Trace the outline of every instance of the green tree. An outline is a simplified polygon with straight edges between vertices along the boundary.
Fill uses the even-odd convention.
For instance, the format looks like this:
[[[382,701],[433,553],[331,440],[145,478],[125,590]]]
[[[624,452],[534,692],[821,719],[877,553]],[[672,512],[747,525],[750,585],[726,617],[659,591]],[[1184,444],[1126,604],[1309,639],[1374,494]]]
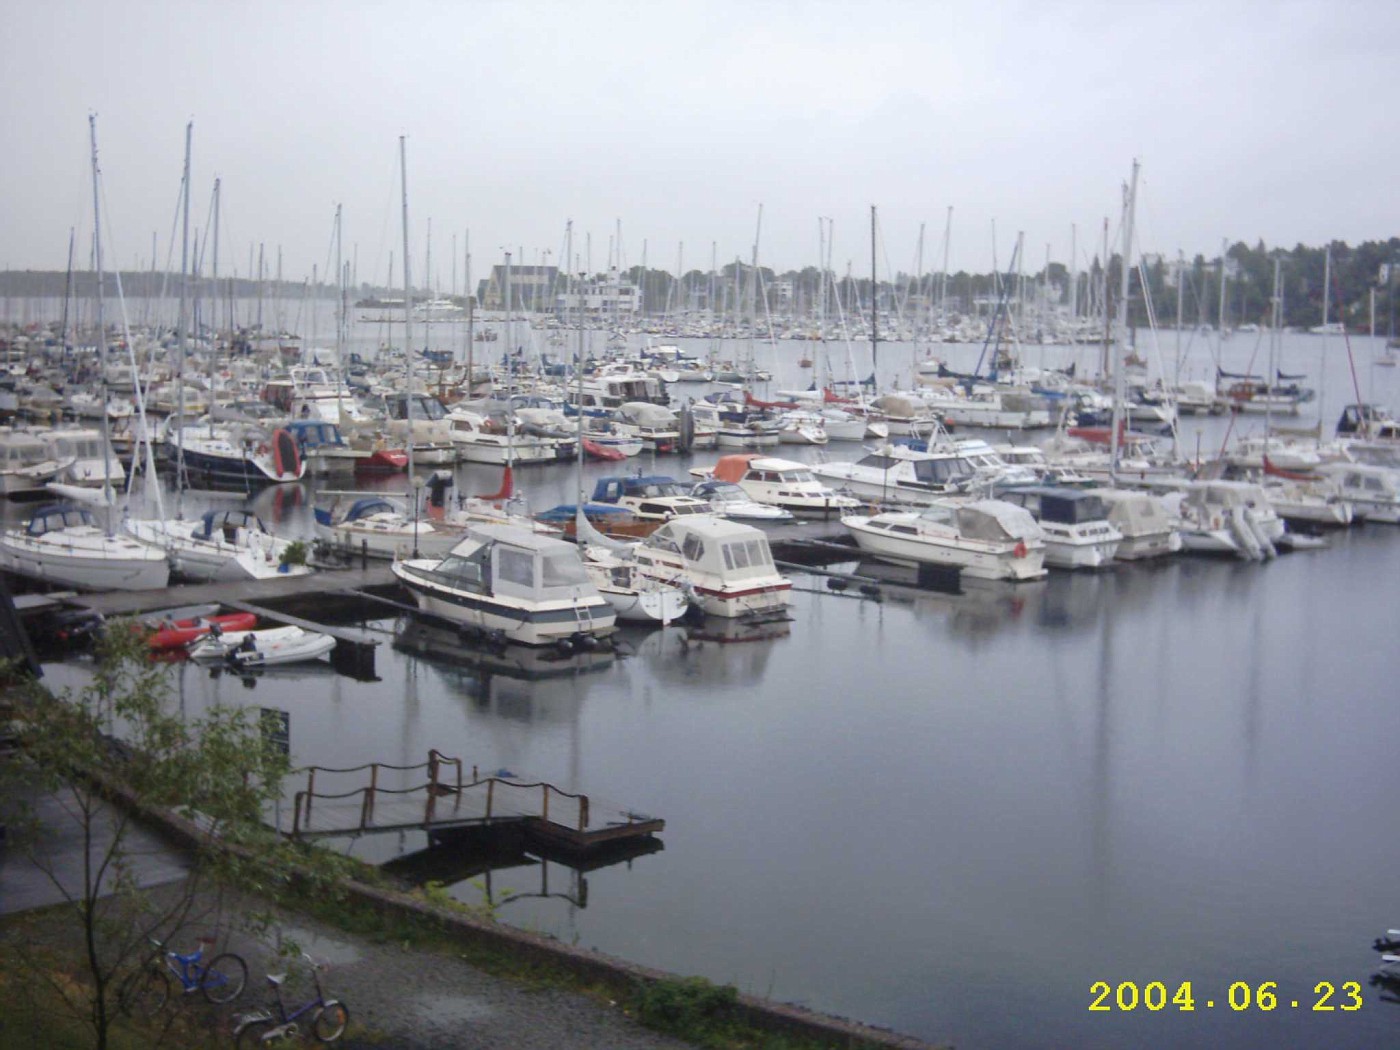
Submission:
[[[279,793],[287,762],[249,723],[242,708],[214,707],[201,717],[186,720],[168,699],[168,667],[148,660],[143,636],[125,621],[112,624],[98,650],[90,683],[79,690],[53,694],[34,681],[22,688],[17,710],[24,761],[3,764],[4,776],[24,782],[6,784],[12,797],[56,796],[77,823],[84,847],[82,858],[55,861],[43,848],[43,834],[31,808],[15,824],[17,845],[47,877],[69,909],[82,943],[82,981],[59,981],[35,963],[28,976],[49,980],[50,994],[74,1020],[86,1026],[98,1050],[108,1047],[124,980],[138,973],[150,954],[150,939],[183,939],[207,890],[236,879],[241,861],[219,847],[222,842],[264,839],[262,815]],[[204,833],[188,859],[188,873],[176,892],[153,896],[138,887],[135,830],[140,812],[170,810],[194,822]]]

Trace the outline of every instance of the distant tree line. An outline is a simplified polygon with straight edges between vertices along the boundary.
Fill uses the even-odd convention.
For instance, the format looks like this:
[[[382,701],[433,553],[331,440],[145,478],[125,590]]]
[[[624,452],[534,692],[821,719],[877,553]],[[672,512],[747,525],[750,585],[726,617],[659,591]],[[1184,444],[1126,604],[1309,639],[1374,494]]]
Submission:
[[[717,271],[691,269],[679,277],[663,269],[633,266],[621,276],[641,289],[643,312],[654,317],[700,308],[737,316],[772,314],[814,316],[824,303],[829,318],[837,316],[836,294],[843,312],[869,314],[872,286],[870,275],[826,274],[814,266],[778,273],[767,267],[754,268],[733,261]],[[1121,257],[1115,253],[1105,265],[1095,256],[1088,269],[1072,275],[1062,263],[1052,262],[1037,272],[1015,273],[900,273],[875,285],[876,305],[882,314],[916,320],[946,304],[951,314],[986,309],[1000,298],[1017,298],[1064,310],[1073,302],[1079,315],[1114,308],[1120,285]],[[1269,248],[1261,239],[1253,248],[1241,241],[1227,248],[1224,315],[1227,326],[1271,322],[1274,261],[1279,258],[1283,325],[1309,328],[1322,323],[1327,247]],[[1332,264],[1327,321],[1344,321],[1352,331],[1368,328],[1373,292],[1378,330],[1393,331],[1400,294],[1400,237],[1352,246],[1340,241],[1330,244]],[[1150,256],[1130,282],[1129,317],[1135,328],[1149,324],[1148,303],[1160,325],[1175,324],[1179,287],[1185,324],[1215,324],[1221,316],[1221,258],[1198,255],[1182,263],[1163,256]],[[0,271],[0,297],[92,296],[95,286],[91,272]],[[334,297],[338,291],[331,285],[225,278],[218,283],[221,298],[294,300],[307,296]],[[177,280],[160,273],[123,272],[122,289],[130,298],[177,294]],[[350,294],[353,298],[402,295],[401,290],[362,284]],[[116,293],[115,277],[108,275],[108,293]],[[564,291],[565,275],[558,275],[559,293]],[[210,295],[209,281],[201,294]]]

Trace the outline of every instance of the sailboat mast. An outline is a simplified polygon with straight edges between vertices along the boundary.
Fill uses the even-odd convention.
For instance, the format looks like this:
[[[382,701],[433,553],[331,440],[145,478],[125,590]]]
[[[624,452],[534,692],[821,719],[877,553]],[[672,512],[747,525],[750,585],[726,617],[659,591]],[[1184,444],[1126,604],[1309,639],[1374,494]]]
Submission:
[[[870,209],[871,217],[871,336],[872,362],[872,377],[876,375],[878,368],[878,294],[876,252],[876,231],[877,225],[876,206],[872,204]]]
[[[94,212],[94,266],[97,280],[96,297],[96,312],[97,332],[96,345],[99,363],[105,361],[106,341],[104,307],[102,249],[100,211],[99,170],[95,128],[95,115],[89,114],[91,158]],[[100,365],[102,373],[102,424],[104,481],[103,486],[103,501],[107,509],[106,529],[109,537],[112,533],[111,509],[114,499],[110,482],[111,468],[109,456],[107,390],[104,367]]]
[[[1120,437],[1119,429],[1123,416],[1123,409],[1125,377],[1124,358],[1127,348],[1128,299],[1130,284],[1136,187],[1140,165],[1135,158],[1132,168],[1131,182],[1125,189],[1123,235],[1123,250],[1120,268],[1120,294],[1117,309],[1117,330],[1118,348],[1114,365],[1114,394],[1110,441],[1110,475],[1115,481],[1119,455]]]
[[[406,165],[406,136],[400,136],[401,185],[403,252],[403,270],[405,293],[405,409],[409,481],[411,490],[415,475],[413,421],[413,410],[412,337],[411,333],[413,304],[409,240],[409,222]],[[414,490],[415,513],[414,548],[417,555],[417,494]]]
[[[177,388],[177,424],[175,429],[177,456],[176,479],[176,518],[182,517],[182,496],[185,479],[185,468],[183,443],[184,403],[183,371],[188,345],[189,303],[189,206],[191,173],[192,121],[187,123],[182,193],[182,262],[177,347],[177,361],[175,373]]]

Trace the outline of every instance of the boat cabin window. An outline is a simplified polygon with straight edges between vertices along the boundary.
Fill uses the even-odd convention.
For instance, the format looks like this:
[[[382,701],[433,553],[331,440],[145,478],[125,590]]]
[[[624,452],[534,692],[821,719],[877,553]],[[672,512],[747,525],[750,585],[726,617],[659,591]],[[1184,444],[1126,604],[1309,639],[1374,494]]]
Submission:
[[[876,453],[865,456],[857,462],[857,466],[863,466],[881,470],[890,470],[899,462],[894,457]]]
[[[749,540],[732,540],[721,545],[726,568],[732,570],[755,568],[761,569],[772,565],[772,560],[765,540],[757,538]]]
[[[534,589],[534,558],[532,553],[503,545],[498,545],[495,549],[495,575],[498,584],[510,584],[532,590]]]
[[[1384,487],[1380,478],[1375,476],[1368,476],[1364,478],[1364,488],[1370,492],[1382,492]]]
[[[544,553],[541,560],[541,588],[566,587],[575,587],[589,583],[588,574],[576,551],[566,549]]]
[[[642,515],[661,516],[669,516],[673,514],[682,512],[682,508],[668,506],[668,505],[651,502],[643,502],[638,505],[638,513]]]
[[[647,545],[659,550],[680,553],[680,548],[673,533],[666,525],[651,534],[647,541]]]
[[[701,562],[704,552],[704,542],[696,535],[692,533],[687,535],[682,545],[682,553],[686,560],[695,563]]]

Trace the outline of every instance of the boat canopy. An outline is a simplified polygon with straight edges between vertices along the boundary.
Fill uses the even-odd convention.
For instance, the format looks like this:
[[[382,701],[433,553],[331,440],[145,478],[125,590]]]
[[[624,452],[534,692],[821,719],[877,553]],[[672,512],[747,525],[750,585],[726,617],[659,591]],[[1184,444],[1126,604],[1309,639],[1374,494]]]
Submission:
[[[1075,525],[1093,521],[1102,521],[1108,517],[1102,500],[1094,493],[1074,489],[1034,487],[1009,490],[1002,498],[1026,508],[1039,520],[1068,525]]]
[[[956,507],[956,521],[960,534],[968,538],[990,541],[1038,539],[1043,535],[1033,516],[1024,508],[999,500],[981,500]]]
[[[699,571],[730,578],[739,578],[771,575],[776,571],[766,536],[758,528],[706,515],[694,515],[674,519],[661,526],[643,542],[643,546],[680,553],[686,562]]]
[[[53,504],[41,508],[33,514],[26,528],[26,533],[31,536],[38,536],[52,531],[79,526],[97,527],[96,519],[88,509],[71,504]]]
[[[617,411],[624,420],[635,425],[654,427],[675,427],[679,421],[676,413],[668,407],[646,402],[628,402],[621,405]]]
[[[469,536],[450,551],[433,570],[434,575],[448,578],[453,585],[475,590],[487,590],[495,595],[537,602],[556,600],[573,601],[596,592],[583,564],[577,547],[564,541],[514,526],[485,524],[473,526]]]
[[[232,532],[240,528],[256,532],[267,532],[265,525],[255,513],[244,509],[216,509],[207,511],[201,517],[202,527],[193,534],[196,538],[208,540],[218,538],[220,534],[231,543],[233,538]]]

